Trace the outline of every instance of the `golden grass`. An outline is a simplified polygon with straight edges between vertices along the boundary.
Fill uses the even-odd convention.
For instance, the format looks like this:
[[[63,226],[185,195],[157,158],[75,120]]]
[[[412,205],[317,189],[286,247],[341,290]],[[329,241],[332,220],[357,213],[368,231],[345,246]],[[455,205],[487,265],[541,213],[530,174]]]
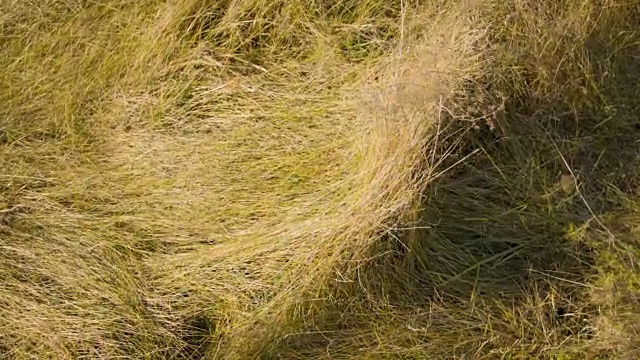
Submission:
[[[90,3],[68,1],[0,2],[0,67],[0,193],[0,357],[23,358],[496,358],[611,356],[632,357],[637,354],[638,278],[632,266],[639,259],[633,229],[637,170],[632,153],[637,66],[632,54],[639,44],[638,5],[588,1],[544,2],[547,7],[525,0],[460,2],[264,0],[163,2],[157,0]],[[616,142],[628,147],[617,164],[607,148]],[[623,189],[611,172],[622,172],[631,185]]]

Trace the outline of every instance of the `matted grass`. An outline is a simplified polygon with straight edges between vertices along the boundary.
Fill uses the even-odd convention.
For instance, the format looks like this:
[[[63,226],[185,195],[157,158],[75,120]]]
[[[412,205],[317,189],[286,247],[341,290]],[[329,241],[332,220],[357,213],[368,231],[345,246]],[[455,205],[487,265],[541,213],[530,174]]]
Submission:
[[[365,1],[147,1],[131,2],[7,1],[0,4],[0,243],[0,358],[371,358],[634,358],[640,354],[637,220],[639,165],[640,6],[606,1]]]

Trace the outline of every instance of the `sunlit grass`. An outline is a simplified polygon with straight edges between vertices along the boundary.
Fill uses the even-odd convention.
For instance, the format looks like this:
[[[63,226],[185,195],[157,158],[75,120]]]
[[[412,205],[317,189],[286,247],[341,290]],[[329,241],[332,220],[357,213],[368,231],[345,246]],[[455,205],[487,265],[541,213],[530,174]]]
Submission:
[[[74,1],[2,2],[0,13],[0,357],[25,358],[532,358],[637,357],[640,351],[637,221],[639,177],[640,7],[608,1],[377,1],[115,1],[98,4]]]

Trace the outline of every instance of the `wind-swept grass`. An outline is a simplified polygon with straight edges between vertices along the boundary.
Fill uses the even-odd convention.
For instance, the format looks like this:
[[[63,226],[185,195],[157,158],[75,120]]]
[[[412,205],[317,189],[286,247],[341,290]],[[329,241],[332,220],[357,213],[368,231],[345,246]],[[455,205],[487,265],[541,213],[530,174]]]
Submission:
[[[635,358],[640,351],[637,220],[639,165],[640,6],[609,1],[349,1],[110,1],[103,3],[74,1],[0,2],[0,343],[0,358],[371,358]]]

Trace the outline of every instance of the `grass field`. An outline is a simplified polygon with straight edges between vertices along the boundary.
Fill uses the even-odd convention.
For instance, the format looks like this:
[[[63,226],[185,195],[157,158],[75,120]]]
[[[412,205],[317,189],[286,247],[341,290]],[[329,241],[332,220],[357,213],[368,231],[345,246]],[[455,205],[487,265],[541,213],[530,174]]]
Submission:
[[[640,2],[633,0],[334,0],[100,0],[0,0],[0,359],[640,359]]]

